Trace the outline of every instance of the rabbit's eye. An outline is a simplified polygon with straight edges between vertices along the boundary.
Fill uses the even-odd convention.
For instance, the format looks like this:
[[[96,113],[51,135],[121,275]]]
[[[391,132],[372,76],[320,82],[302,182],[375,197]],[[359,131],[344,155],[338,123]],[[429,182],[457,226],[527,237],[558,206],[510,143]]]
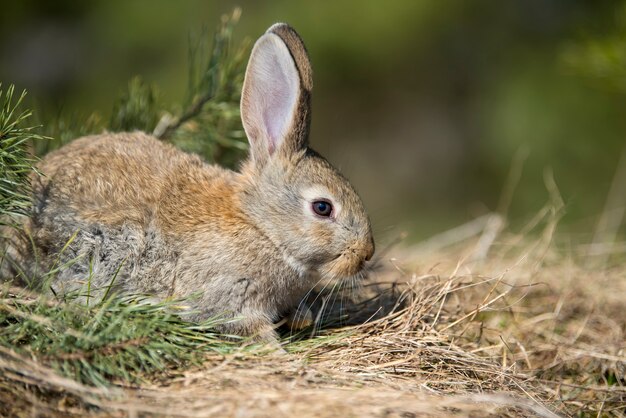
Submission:
[[[331,215],[332,211],[332,206],[329,202],[319,200],[321,201],[316,201],[312,203],[312,208],[315,213],[320,216],[324,217],[328,217]]]

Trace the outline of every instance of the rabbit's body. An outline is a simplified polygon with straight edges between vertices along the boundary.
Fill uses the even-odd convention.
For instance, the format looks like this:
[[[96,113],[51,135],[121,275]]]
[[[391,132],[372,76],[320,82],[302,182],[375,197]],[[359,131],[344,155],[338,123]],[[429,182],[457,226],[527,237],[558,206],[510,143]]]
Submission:
[[[360,274],[375,249],[368,219],[361,201],[351,186],[327,161],[307,147],[310,112],[311,73],[307,53],[298,35],[285,24],[277,24],[256,42],[246,74],[241,105],[243,123],[251,146],[251,156],[238,173],[206,163],[142,133],[108,134],[81,138],[48,155],[38,167],[44,176],[33,178],[34,206],[32,217],[25,226],[31,240],[18,251],[10,249],[9,254],[21,253],[21,261],[32,278],[64,264],[53,278],[51,288],[59,294],[78,289],[96,299],[112,292],[150,294],[160,299],[188,297],[191,319],[224,316],[238,319],[223,326],[224,331],[246,335],[272,335],[272,322],[294,308],[314,283],[313,278],[339,279]]]
[[[143,133],[106,135],[81,138],[47,157],[39,167],[46,177],[38,177],[34,183],[35,195],[39,197],[32,221],[33,240],[42,252],[43,271],[56,263],[71,263],[71,268],[61,271],[53,285],[55,291],[63,293],[81,288],[84,295],[88,279],[91,295],[95,298],[104,294],[115,277],[112,290],[118,293],[152,294],[160,298],[198,295],[189,300],[195,318],[236,313],[254,323],[247,332],[258,332],[258,324],[285,313],[296,304],[311,285],[303,268],[285,258],[280,250],[246,215],[239,198],[246,185],[241,174],[203,163],[197,156],[186,154]],[[76,232],[78,234],[57,262],[58,254]]]

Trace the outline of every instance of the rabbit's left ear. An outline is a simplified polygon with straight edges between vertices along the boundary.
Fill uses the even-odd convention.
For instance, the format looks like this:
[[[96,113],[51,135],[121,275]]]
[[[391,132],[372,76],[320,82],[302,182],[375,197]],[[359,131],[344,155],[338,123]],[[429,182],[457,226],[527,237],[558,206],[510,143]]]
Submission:
[[[241,99],[241,115],[244,127],[250,143],[252,160],[256,166],[263,166],[268,159],[278,152],[287,156],[307,147],[310,118],[310,97],[312,86],[311,68],[307,52],[302,41],[296,32],[286,24],[275,24],[257,41],[253,48],[246,72]]]

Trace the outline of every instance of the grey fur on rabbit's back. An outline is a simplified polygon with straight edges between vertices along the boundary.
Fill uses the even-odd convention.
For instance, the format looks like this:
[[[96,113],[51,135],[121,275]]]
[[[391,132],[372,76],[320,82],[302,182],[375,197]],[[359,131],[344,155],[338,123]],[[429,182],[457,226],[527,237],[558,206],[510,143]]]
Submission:
[[[33,178],[34,211],[25,228],[35,243],[14,251],[33,277],[55,265],[68,264],[50,283],[55,292],[64,293],[82,288],[88,280],[92,296],[101,298],[114,278],[113,292],[149,294],[159,298],[188,298],[191,320],[220,316],[239,318],[222,327],[224,331],[244,335],[273,335],[273,322],[297,307],[318,276],[336,280],[361,274],[374,249],[369,220],[361,201],[348,181],[308,146],[312,77],[308,56],[299,36],[285,23],[272,26],[255,44],[246,73],[241,104],[242,119],[252,154],[237,173],[207,163],[143,133],[105,134],[80,138],[48,155],[38,167],[44,175]]]

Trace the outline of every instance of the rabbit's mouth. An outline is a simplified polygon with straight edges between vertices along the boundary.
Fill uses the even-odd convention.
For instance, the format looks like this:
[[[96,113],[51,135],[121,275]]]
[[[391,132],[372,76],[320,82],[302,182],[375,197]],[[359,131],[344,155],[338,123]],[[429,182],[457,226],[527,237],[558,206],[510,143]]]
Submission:
[[[367,261],[366,257],[352,250],[348,250],[336,256],[328,262],[321,266],[319,273],[324,277],[331,279],[339,279],[359,275],[364,275],[368,269],[367,268]]]

